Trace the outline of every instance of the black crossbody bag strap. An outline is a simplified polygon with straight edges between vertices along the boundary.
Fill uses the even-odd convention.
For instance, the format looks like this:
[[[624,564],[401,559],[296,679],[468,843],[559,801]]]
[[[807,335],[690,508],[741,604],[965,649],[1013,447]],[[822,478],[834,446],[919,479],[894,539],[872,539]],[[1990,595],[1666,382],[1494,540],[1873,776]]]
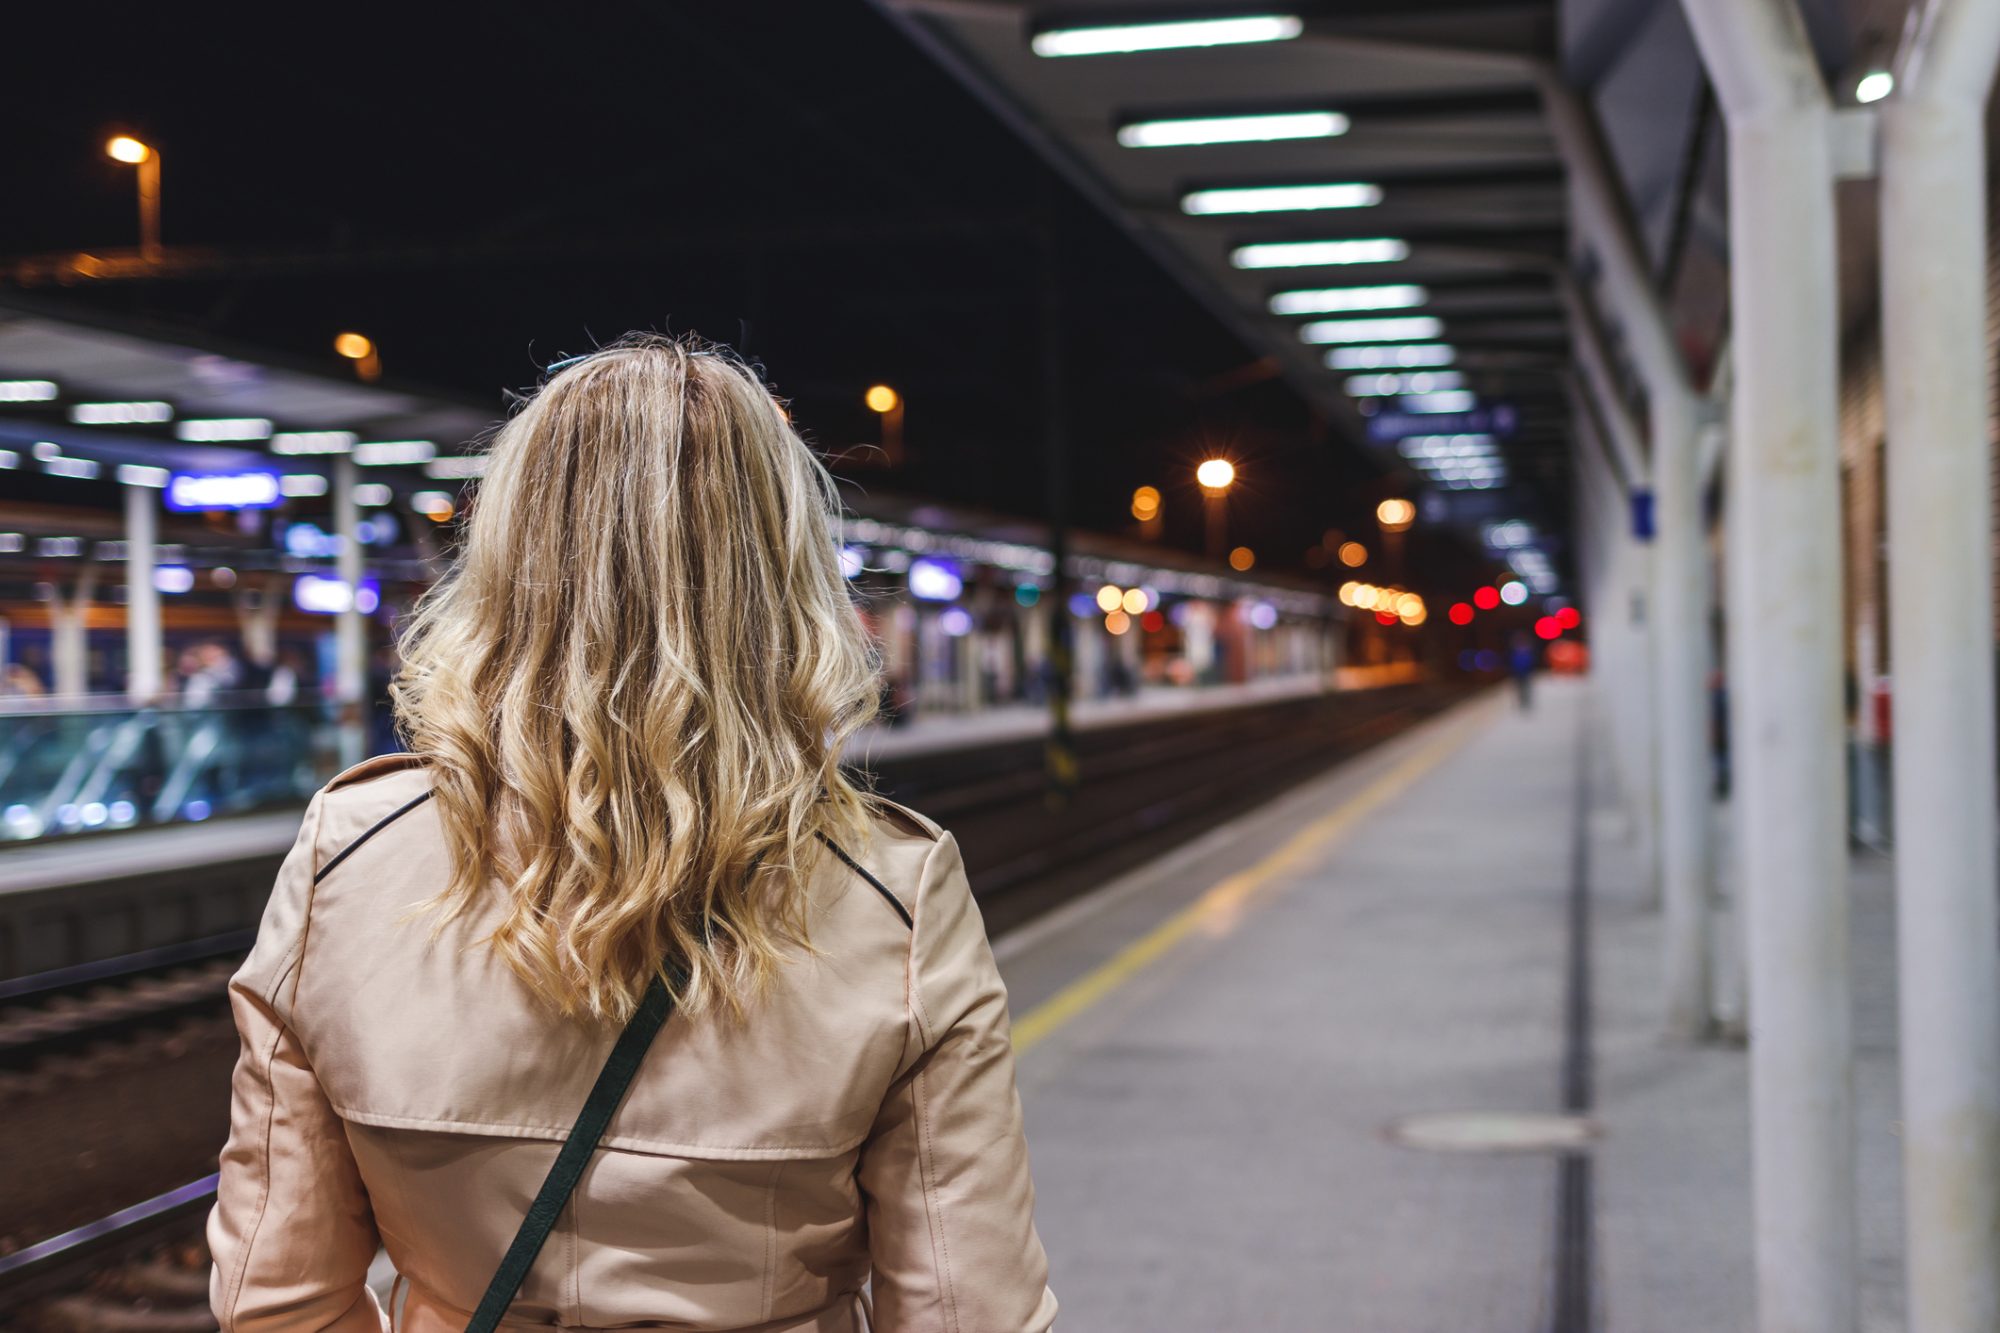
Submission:
[[[656,975],[612,1049],[576,1121],[466,1328],[468,1333],[492,1333],[515,1296],[570,1197],[654,1039],[672,1012],[674,1000],[663,980]]]

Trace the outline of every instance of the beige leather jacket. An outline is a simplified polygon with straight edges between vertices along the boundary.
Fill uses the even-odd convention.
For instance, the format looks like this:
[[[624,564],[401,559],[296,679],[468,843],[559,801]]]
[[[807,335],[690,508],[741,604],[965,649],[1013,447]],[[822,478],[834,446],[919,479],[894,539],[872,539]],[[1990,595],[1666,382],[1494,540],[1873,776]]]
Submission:
[[[862,871],[825,855],[810,881],[814,957],[796,959],[744,1023],[674,1016],[659,1036],[503,1328],[1008,1332],[1050,1329],[1053,1319],[1014,1082],[1006,999],[953,839],[928,821],[885,803],[871,845],[853,850]],[[462,1329],[585,1099],[616,1032],[548,1013],[478,941],[493,919],[472,913],[437,939],[409,910],[447,883],[448,862],[420,763],[395,755],[349,770],[315,798],[278,880],[254,950],[230,988],[243,1043],[216,1207],[209,1222],[212,1306],[223,1330],[381,1330],[391,1324],[364,1280],[380,1242],[399,1274],[394,1327],[416,1333]]]

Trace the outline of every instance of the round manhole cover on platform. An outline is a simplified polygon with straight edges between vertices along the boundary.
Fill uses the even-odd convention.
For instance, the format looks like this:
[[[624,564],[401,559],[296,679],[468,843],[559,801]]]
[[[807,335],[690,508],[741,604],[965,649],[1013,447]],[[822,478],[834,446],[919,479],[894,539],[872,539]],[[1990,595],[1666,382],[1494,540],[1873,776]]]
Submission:
[[[1387,1130],[1390,1140],[1405,1147],[1436,1152],[1492,1153],[1578,1150],[1590,1146],[1600,1133],[1597,1124],[1588,1117],[1569,1114],[1468,1111],[1414,1115],[1392,1121]]]

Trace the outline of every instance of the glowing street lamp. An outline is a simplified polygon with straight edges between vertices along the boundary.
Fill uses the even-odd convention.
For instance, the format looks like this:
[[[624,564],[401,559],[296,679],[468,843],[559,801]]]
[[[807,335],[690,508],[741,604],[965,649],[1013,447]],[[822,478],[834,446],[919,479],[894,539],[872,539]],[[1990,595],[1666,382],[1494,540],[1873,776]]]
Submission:
[[[1378,504],[1376,514],[1378,521],[1384,530],[1390,532],[1400,532],[1411,526],[1416,515],[1416,508],[1413,502],[1403,498],[1388,498]]]
[[[346,331],[337,335],[333,342],[334,349],[338,355],[355,363],[357,377],[366,382],[374,382],[380,378],[381,368],[378,349],[371,339],[364,335],[353,331]]]
[[[864,404],[881,418],[882,444],[886,463],[890,466],[900,465],[903,461],[903,401],[900,394],[891,386],[878,383],[868,388],[864,395]]]
[[[1222,558],[1226,544],[1226,496],[1237,475],[1232,463],[1225,458],[1213,457],[1201,462],[1196,469],[1196,479],[1204,495],[1206,542],[1207,553],[1213,560]]]
[[[136,167],[140,221],[140,251],[142,260],[149,265],[158,263],[161,257],[160,221],[161,155],[155,148],[131,136],[118,134],[105,144],[106,154],[115,161]]]

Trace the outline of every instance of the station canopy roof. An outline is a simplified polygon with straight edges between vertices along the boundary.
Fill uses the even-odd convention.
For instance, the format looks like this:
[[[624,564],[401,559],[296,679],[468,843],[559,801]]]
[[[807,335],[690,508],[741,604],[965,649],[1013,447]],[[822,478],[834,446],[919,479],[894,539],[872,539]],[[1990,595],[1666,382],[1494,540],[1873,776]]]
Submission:
[[[1119,224],[1250,346],[1276,361],[1292,384],[1386,467],[1412,475],[1427,519],[1482,533],[1499,523],[1546,523],[1568,511],[1561,367],[1567,362],[1567,331],[1553,275],[1565,254],[1567,207],[1562,165],[1541,111],[1535,72],[1555,44],[1553,3],[1509,1],[1258,7],[1124,0],[1065,10],[987,0],[877,0],[911,37]],[[1203,39],[1199,23],[1220,17],[1234,27],[1208,29],[1206,45],[1157,45]],[[1197,24],[1175,33],[1154,25]]]
[[[7,299],[0,303],[0,447],[50,440],[78,457],[146,464],[187,471],[220,470],[265,460],[271,437],[304,432],[348,432],[356,442],[428,440],[442,456],[462,451],[496,423],[502,414],[438,394],[363,383],[315,368],[287,364],[267,354],[193,342],[177,334]],[[118,412],[78,413],[85,404],[166,404],[156,420],[120,420]],[[198,422],[257,421],[268,423],[269,436],[228,441],[228,431],[203,431]],[[284,458],[286,468],[309,469],[324,465],[323,453]]]

